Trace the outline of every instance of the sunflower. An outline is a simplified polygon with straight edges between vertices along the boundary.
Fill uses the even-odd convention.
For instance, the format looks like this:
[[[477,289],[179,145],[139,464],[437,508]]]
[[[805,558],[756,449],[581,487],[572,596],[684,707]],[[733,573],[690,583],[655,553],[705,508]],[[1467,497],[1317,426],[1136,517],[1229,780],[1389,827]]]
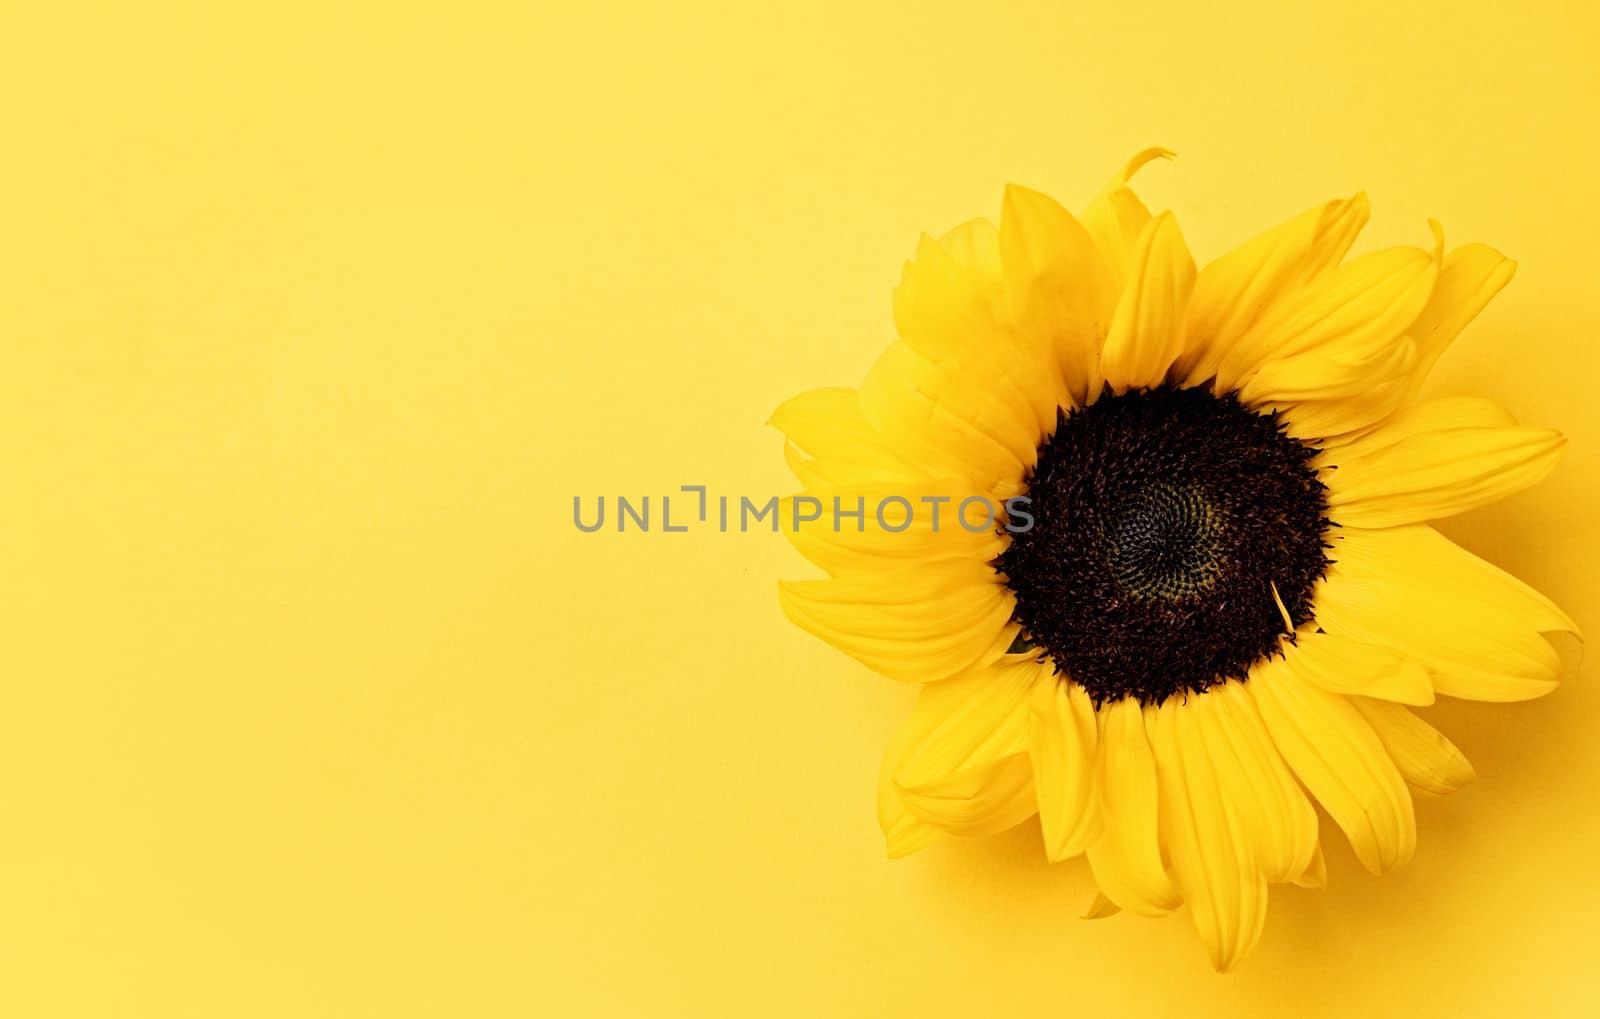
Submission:
[[[998,227],[981,218],[919,243],[892,300],[897,335],[858,387],[806,391],[773,414],[803,492],[783,508],[791,542],[828,577],[780,584],[780,604],[791,621],[888,677],[922,684],[913,713],[887,749],[879,784],[879,820],[891,857],[909,855],[942,836],[996,833],[1037,814],[1050,860],[1085,856],[1100,893],[1088,913],[1166,914],[1184,903],[1216,969],[1234,968],[1260,940],[1270,883],[1325,884],[1316,802],[1341,829],[1364,867],[1382,874],[1412,857],[1416,835],[1412,790],[1449,794],[1474,776],[1460,751],[1411,710],[1442,696],[1501,702],[1539,697],[1555,687],[1562,662],[1546,635],[1577,628],[1550,600],[1438,534],[1427,521],[1469,510],[1533,484],[1552,470],[1564,441],[1555,431],[1520,426],[1494,402],[1473,398],[1417,399],[1422,380],[1442,351],[1514,274],[1514,263],[1481,243],[1446,250],[1438,224],[1427,248],[1402,246],[1344,259],[1369,214],[1364,195],[1327,202],[1273,228],[1198,271],[1172,214],[1152,215],[1127,184],[1142,164],[1170,153],[1155,148],[1135,156],[1078,218],[1038,191],[1008,187]]]

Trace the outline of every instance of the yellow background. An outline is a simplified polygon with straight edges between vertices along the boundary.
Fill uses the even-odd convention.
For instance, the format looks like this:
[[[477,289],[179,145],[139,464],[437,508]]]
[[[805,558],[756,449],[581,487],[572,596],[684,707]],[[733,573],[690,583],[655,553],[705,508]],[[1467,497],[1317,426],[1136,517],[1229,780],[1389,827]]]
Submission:
[[[1592,632],[1600,631],[1597,372],[1596,26],[1586,4],[1346,2],[1341,4],[906,4],[436,5],[37,4],[8,12],[0,42],[5,150],[0,220],[0,1014],[19,1017],[705,1015],[1437,1014],[1583,1012],[1597,948],[1597,697],[1590,668],[1542,703],[1434,709],[1482,775],[1466,793],[1420,805],[1421,847],[1411,868],[1370,879],[1333,837],[1327,893],[1278,888],[1261,951],[1238,975],[1213,977],[1185,919],[1078,921],[1091,889],[1082,864],[1044,864],[1036,826],[887,863],[871,808],[880,746],[913,697],[787,625],[776,608],[773,581],[807,571],[774,535],[577,533],[571,497],[668,492],[683,482],[763,496],[788,485],[767,413],[798,389],[854,382],[891,331],[887,296],[918,233],[997,211],[1003,182],[1019,180],[1081,205],[1134,149],[1164,143],[1182,155],[1140,177],[1152,206],[1174,206],[1201,260],[1311,203],[1366,187],[1377,211],[1366,244],[1426,241],[1425,216],[1518,257],[1522,273],[1441,366],[1439,391],[1485,393],[1573,438],[1568,459],[1541,488],[1447,524],[1449,533],[1555,596]]]

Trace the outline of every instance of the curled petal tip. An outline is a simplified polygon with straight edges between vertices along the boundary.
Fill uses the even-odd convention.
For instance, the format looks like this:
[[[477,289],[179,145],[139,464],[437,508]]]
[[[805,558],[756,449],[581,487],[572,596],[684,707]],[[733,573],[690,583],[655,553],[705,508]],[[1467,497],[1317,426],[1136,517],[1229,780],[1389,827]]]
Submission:
[[[1445,243],[1445,233],[1442,225],[1437,219],[1429,218],[1427,222],[1434,239],[1434,250],[1433,257],[1435,262],[1442,262]]]
[[[1130,158],[1118,175],[1113,179],[1107,190],[1111,190],[1126,185],[1139,170],[1149,163],[1157,159],[1174,159],[1177,153],[1163,147],[1151,147],[1140,151]]]

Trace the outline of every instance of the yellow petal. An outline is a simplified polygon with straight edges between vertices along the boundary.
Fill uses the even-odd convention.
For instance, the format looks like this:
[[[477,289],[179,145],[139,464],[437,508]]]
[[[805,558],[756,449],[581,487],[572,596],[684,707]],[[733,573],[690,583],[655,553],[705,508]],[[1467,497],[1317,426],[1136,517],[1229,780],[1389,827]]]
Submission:
[[[1340,694],[1356,694],[1412,705],[1433,704],[1434,692],[1426,669],[1387,648],[1363,643],[1338,635],[1308,628],[1297,635],[1297,643],[1284,649],[1288,667],[1298,678],[1328,692]]]
[[[1017,394],[1008,395],[993,376],[992,366],[977,358],[970,364],[934,364],[902,342],[890,345],[869,371],[859,395],[864,419],[904,458],[932,476],[971,478],[980,492],[1009,487],[1009,495],[1021,490],[1022,474],[1035,460],[1041,435],[1030,403]]]
[[[1398,339],[1424,308],[1439,270],[1434,255],[1414,247],[1397,247],[1362,256],[1322,274],[1276,303],[1241,336],[1219,366],[1216,385],[1220,390],[1242,389],[1270,362],[1315,353],[1358,364],[1376,351]],[[1257,395],[1264,399],[1280,381],[1269,376]]]
[[[857,390],[845,388],[822,388],[801,393],[781,405],[768,421],[787,437],[786,460],[805,486],[847,485],[858,482],[916,477],[918,472],[894,453],[862,415]]]
[[[1305,353],[1267,362],[1240,392],[1240,398],[1254,407],[1284,410],[1286,429],[1291,436],[1325,445],[1348,434],[1363,431],[1392,414],[1405,399],[1407,383],[1416,359],[1413,341],[1402,336],[1367,350],[1350,345],[1336,344]]]
[[[1410,785],[1434,795],[1443,795],[1453,792],[1471,782],[1476,774],[1465,757],[1449,740],[1407,708],[1396,704],[1355,696],[1351,702],[1370,724],[1403,777]]]
[[[1186,315],[1184,352],[1177,363],[1175,375],[1187,386],[1199,385],[1215,374],[1224,356],[1263,314],[1314,276],[1339,263],[1368,219],[1369,209],[1364,193],[1351,198],[1324,203],[1256,237],[1201,269]]]
[[[1232,681],[1209,688],[1203,696],[1192,698],[1184,710],[1192,710],[1216,764],[1217,777],[1225,798],[1240,819],[1247,841],[1266,879],[1277,883],[1298,878],[1311,864],[1317,846],[1318,824],[1314,810],[1272,742],[1252,698],[1239,682]]]
[[[1151,220],[1149,211],[1126,184],[1146,164],[1158,158],[1169,158],[1174,154],[1162,148],[1148,148],[1136,154],[1085,211],[1082,221],[1101,252],[1114,287],[1121,291],[1139,238]]]
[[[1176,153],[1169,149],[1159,146],[1151,146],[1136,152],[1106,186],[1108,191],[1127,185],[1142,168],[1158,159],[1172,159],[1176,157]]]
[[[1242,368],[1240,396],[1249,405],[1287,410],[1287,431],[1294,437],[1325,442],[1366,430],[1393,414],[1408,398],[1419,355],[1411,337],[1397,334],[1421,311],[1437,277],[1444,250],[1443,230],[1437,222],[1429,221],[1436,239],[1431,256],[1416,249],[1396,249],[1359,259],[1325,275],[1302,292],[1312,296],[1326,282],[1329,292],[1309,299],[1302,313],[1327,315],[1263,361],[1257,369]],[[1371,284],[1368,292],[1341,291],[1334,279],[1348,272],[1347,285]],[[1322,298],[1348,300],[1351,306],[1342,310],[1329,305],[1317,307]],[[1287,321],[1273,324],[1287,331],[1298,327]],[[1371,260],[1372,273],[1360,269],[1361,263]],[[1247,351],[1249,336],[1238,347]],[[1416,272],[1407,273],[1407,261]],[[1301,317],[1299,326],[1311,321]]]
[[[956,359],[988,340],[995,327],[995,306],[999,291],[998,261],[997,233],[992,225],[979,219],[952,232],[950,246],[925,235],[921,238],[914,258],[906,263],[900,283],[893,295],[894,319],[899,336],[917,352],[932,360]]]
[[[1367,350],[1337,345],[1268,361],[1240,391],[1240,397],[1251,404],[1296,408],[1301,404],[1328,401],[1346,402],[1359,399],[1375,386],[1403,373],[1416,359],[1409,338],[1400,337]],[[1314,435],[1311,429],[1301,428],[1303,434]]]
[[[1137,700],[1127,699],[1101,707],[1097,770],[1101,835],[1086,851],[1098,888],[1121,908],[1147,916],[1159,916],[1177,907],[1181,901],[1176,888],[1163,863],[1158,828],[1158,792],[1155,762],[1147,736],[1143,716]]]
[[[1281,659],[1257,664],[1246,684],[1278,749],[1308,790],[1344,830],[1358,858],[1368,870],[1380,874],[1408,861],[1415,849],[1416,832],[1412,801],[1401,777],[1371,727],[1344,697],[1325,692],[1296,678]]]
[[[1047,857],[1054,862],[1082,854],[1098,833],[1095,773],[1097,723],[1095,710],[1085,690],[1061,677],[1044,674],[1034,687],[1028,741]]]
[[[1577,630],[1572,621],[1553,604],[1520,581],[1459,548],[1425,524],[1381,530],[1339,528],[1330,557],[1335,561],[1313,595],[1317,623],[1330,633],[1389,648],[1428,669],[1437,694],[1490,701],[1524,700],[1546,694],[1558,683],[1561,659],[1542,633]]]
[[[1239,806],[1226,797],[1220,773],[1226,765],[1211,756],[1197,716],[1187,706],[1174,700],[1159,708],[1146,709],[1147,724],[1159,774],[1161,833],[1171,857],[1173,873],[1214,968],[1226,972],[1238,964],[1257,945],[1264,922],[1267,902],[1267,883],[1250,844]]]
[[[995,663],[922,688],[908,725],[918,736],[899,762],[893,778],[902,789],[931,787],[974,767],[984,766],[1028,749],[1029,698],[1037,682],[1050,679],[1047,669],[1028,656],[1010,654]]]
[[[968,221],[953,228],[939,238],[939,243],[960,266],[975,274],[991,300],[997,295],[1002,270],[998,232],[993,222],[980,217]]]
[[[1341,450],[1335,470],[1327,473],[1331,516],[1342,524],[1373,528],[1390,527],[1450,516],[1503,498],[1543,480],[1557,463],[1566,442],[1560,433],[1546,429],[1493,425],[1466,425],[1419,429],[1405,418],[1418,413],[1437,417],[1421,408],[1399,415],[1398,426],[1405,434],[1386,442],[1382,426],[1364,444],[1364,451]]]
[[[888,857],[894,859],[912,855],[936,841],[943,833],[911,812],[893,778],[894,771],[909,750],[916,745],[921,732],[908,723],[900,727],[886,749],[881,766],[877,794],[877,814]]]
[[[901,785],[901,794],[908,809],[920,819],[951,835],[970,836],[994,834],[1014,827],[1036,814],[1037,806],[1030,762],[1026,752],[1017,752],[986,766],[975,767],[930,785],[909,789]]]
[[[1090,233],[1061,205],[1041,193],[1013,185],[1006,190],[1002,214],[999,243],[1006,284],[1008,309],[1019,333],[1053,352],[1064,394],[1074,405],[1088,402],[1090,378],[1096,376],[1099,353],[1116,304],[1116,286]]]
[[[1516,263],[1491,247],[1481,244],[1469,244],[1451,251],[1444,259],[1439,278],[1427,305],[1408,331],[1417,346],[1419,356],[1411,386],[1411,396],[1415,393],[1438,358],[1456,337],[1515,275]]]
[[[1299,887],[1315,889],[1325,889],[1327,885],[1327,870],[1324,853],[1319,841],[1315,847],[1311,861],[1305,871],[1292,881]]]
[[[982,562],[958,558],[865,575],[779,583],[780,605],[792,622],[890,678],[919,682],[937,681],[1000,658],[1018,629],[1010,620],[1015,600],[991,568]]]
[[[1116,915],[1121,909],[1102,893],[1097,893],[1082,915],[1083,919],[1101,919]]]
[[[988,834],[1014,826],[1036,810],[1027,749],[1028,699],[1041,667],[1027,656],[1008,656],[1000,662],[924,688],[903,730],[907,735],[892,763],[892,780],[900,805],[915,819],[938,830],[957,835]]]
[[[1030,422],[1035,433],[1053,427],[1065,394],[1055,363],[1055,351],[1038,338],[1014,330],[1002,312],[1005,301],[998,234],[992,223],[980,219],[964,224],[938,240],[923,236],[914,259],[908,262],[894,297],[895,323],[902,341],[922,358],[959,376],[973,375],[972,380],[1021,410],[1031,411]]]
[[[1412,436],[1434,431],[1459,428],[1489,428],[1515,426],[1517,422],[1503,407],[1491,400],[1473,397],[1445,397],[1419,403],[1388,419],[1378,427],[1357,436],[1348,436],[1327,444],[1317,461],[1320,466],[1337,466],[1341,459],[1369,455]]]
[[[1005,504],[992,501],[959,480],[937,479],[910,481],[886,481],[842,487],[809,488],[803,495],[780,500],[778,510],[779,529],[805,558],[833,574],[903,568],[918,563],[959,557],[987,563],[1002,552],[1008,543],[995,522],[1004,520]]]
[[[1195,277],[1195,265],[1172,213],[1164,213],[1150,222],[1136,245],[1126,281],[1114,315],[1102,355],[1102,376],[1116,391],[1160,385],[1183,346],[1183,318]]]

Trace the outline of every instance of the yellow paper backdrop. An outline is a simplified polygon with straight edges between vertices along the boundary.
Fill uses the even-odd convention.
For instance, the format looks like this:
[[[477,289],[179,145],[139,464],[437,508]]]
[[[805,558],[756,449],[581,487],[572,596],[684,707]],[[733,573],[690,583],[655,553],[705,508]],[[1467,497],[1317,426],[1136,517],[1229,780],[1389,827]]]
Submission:
[[[1422,802],[1416,863],[1382,881],[1365,875],[1334,834],[1327,893],[1277,887],[1262,949],[1238,975],[1214,977],[1185,919],[1078,921],[1091,889],[1083,865],[1043,863],[1036,826],[887,863],[871,808],[879,748],[913,697],[786,624],[773,582],[807,570],[773,535],[577,533],[571,496],[656,494],[690,482],[760,496],[788,485],[766,414],[793,391],[854,381],[891,332],[887,296],[918,233],[997,211],[1002,184],[1015,179],[1081,205],[1134,149],[1163,143],[1181,154],[1140,178],[1153,207],[1174,206],[1201,260],[1315,201],[1368,188],[1376,216],[1365,244],[1427,241],[1426,216],[1518,257],[1522,273],[1441,366],[1439,391],[1484,393],[1573,439],[1560,471],[1539,489],[1448,523],[1447,532],[1558,598],[1592,633],[1600,629],[1599,442],[1595,16],[1581,3],[1101,4],[690,3],[652,5],[38,4],[8,12],[0,38],[5,150],[0,211],[0,1015],[23,1017],[672,1016],[1589,1014],[1600,895],[1595,863],[1600,702],[1587,669],[1541,703],[1433,710],[1479,768],[1480,782],[1455,798]]]

